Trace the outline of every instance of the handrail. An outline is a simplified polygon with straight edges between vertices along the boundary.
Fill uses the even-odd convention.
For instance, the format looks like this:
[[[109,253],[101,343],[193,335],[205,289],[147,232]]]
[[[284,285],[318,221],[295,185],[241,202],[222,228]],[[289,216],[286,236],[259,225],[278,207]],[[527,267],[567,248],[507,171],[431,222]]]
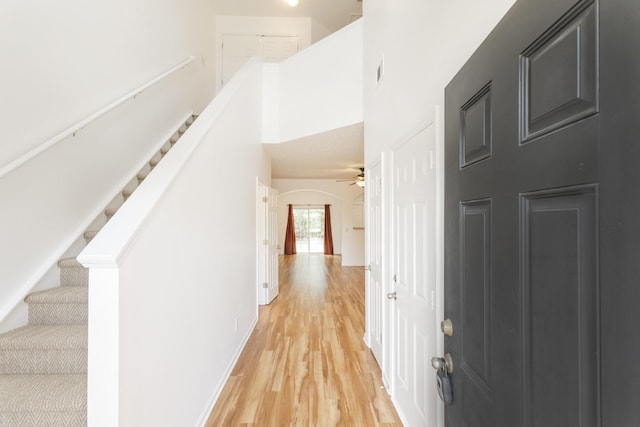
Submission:
[[[107,113],[127,101],[136,97],[153,85],[176,71],[185,67],[195,59],[194,55],[189,57],[170,69],[104,107],[60,133],[17,158],[0,169],[0,178],[12,171],[71,135],[75,136],[77,132]]]

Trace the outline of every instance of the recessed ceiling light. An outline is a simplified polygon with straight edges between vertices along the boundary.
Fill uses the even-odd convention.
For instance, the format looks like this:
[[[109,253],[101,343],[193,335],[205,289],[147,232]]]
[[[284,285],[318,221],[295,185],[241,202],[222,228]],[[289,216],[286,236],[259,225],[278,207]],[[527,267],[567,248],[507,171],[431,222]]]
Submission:
[[[288,2],[289,6],[294,7],[298,5],[299,1],[300,0],[287,0],[287,4]]]

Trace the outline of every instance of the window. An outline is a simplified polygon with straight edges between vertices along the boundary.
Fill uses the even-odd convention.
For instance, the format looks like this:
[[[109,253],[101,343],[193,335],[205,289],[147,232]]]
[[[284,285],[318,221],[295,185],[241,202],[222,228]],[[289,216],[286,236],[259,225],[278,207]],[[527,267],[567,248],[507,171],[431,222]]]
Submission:
[[[293,212],[294,214],[296,241],[296,249],[297,253],[324,253],[324,208],[318,208],[310,207],[308,208],[294,208]]]

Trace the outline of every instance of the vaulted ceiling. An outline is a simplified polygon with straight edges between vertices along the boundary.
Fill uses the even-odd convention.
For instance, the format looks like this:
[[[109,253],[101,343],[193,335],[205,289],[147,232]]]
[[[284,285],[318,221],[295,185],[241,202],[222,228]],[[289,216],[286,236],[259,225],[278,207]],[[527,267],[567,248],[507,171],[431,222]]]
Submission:
[[[358,168],[364,166],[364,147],[363,124],[359,123],[354,125],[279,144],[265,144],[265,148],[272,159],[272,177],[287,179],[349,179],[361,172]],[[212,0],[217,15],[245,16],[310,17],[329,31],[334,32],[345,26],[362,14],[362,2],[355,0],[300,0],[296,7],[289,6],[286,0]]]

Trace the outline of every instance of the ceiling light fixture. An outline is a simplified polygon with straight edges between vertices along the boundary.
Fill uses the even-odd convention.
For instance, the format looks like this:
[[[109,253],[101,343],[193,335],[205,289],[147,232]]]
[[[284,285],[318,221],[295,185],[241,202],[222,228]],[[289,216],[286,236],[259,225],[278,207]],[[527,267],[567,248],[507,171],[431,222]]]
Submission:
[[[294,7],[298,5],[299,1],[300,0],[287,0],[288,5],[292,7]]]
[[[365,185],[365,181],[363,180],[359,181],[356,181],[356,185],[361,186],[359,187],[364,187]]]

